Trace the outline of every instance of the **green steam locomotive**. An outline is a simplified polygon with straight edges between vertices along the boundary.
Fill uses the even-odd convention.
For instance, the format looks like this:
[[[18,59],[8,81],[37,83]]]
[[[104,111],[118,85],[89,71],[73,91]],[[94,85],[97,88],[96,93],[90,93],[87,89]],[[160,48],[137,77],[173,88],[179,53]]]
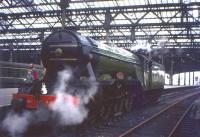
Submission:
[[[73,70],[77,70],[73,73],[75,74],[77,79],[81,79],[83,77],[90,79],[95,79],[99,84],[98,92],[95,96],[93,103],[94,109],[100,110],[102,117],[108,117],[109,115],[121,113],[125,111],[130,111],[133,105],[138,106],[136,105],[142,104],[146,101],[156,101],[159,97],[162,90],[164,86],[164,69],[163,65],[159,64],[140,55],[136,55],[124,49],[99,43],[91,38],[83,36],[76,32],[63,30],[52,33],[44,42],[43,47],[41,53],[43,65],[47,70],[47,80],[50,80],[54,78],[58,71],[63,70],[66,66],[70,66]],[[52,86],[54,82],[47,82],[47,87]],[[48,90],[52,92],[51,88]]]
[[[48,92],[46,95],[39,95],[41,96],[37,99],[45,103],[55,100],[53,91],[55,90],[56,78],[59,72],[66,69],[66,65],[72,71],[72,78],[68,82],[68,90],[67,87],[65,93],[69,92],[75,97],[80,91],[82,95],[85,91],[76,90],[72,91],[69,89],[69,85],[75,89],[78,87],[78,89],[82,88],[89,92],[88,88],[90,88],[93,82],[98,83],[98,87],[96,92],[93,96],[89,98],[89,102],[87,105],[92,115],[99,116],[102,118],[107,118],[113,115],[118,115],[124,112],[129,111],[135,106],[138,106],[148,101],[152,102],[157,101],[164,86],[164,66],[141,55],[137,55],[126,50],[115,46],[109,46],[98,42],[88,37],[86,37],[74,31],[60,30],[49,35],[42,44],[41,56],[42,62],[46,70],[46,75],[44,81],[46,85]],[[30,94],[28,99],[36,103],[30,104],[26,104],[24,105],[26,109],[35,108],[38,104],[34,97],[30,97]],[[13,98],[17,100],[21,98],[26,99],[25,95],[20,95],[20,93]]]

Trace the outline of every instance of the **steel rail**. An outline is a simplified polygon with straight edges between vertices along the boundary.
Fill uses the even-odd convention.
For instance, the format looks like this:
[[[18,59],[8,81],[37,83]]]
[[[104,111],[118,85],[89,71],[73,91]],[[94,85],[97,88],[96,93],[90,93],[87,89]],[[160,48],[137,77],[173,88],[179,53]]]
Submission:
[[[200,92],[196,93],[189,95],[188,96],[179,98],[180,99],[169,106],[163,109],[157,113],[150,117],[145,120],[139,124],[128,130],[120,135],[118,136],[121,137],[127,137],[129,135],[135,130],[141,127],[147,123],[151,121],[155,118],[156,118],[160,115],[163,114],[163,113],[171,108],[175,107],[174,106],[188,98],[189,98],[195,95],[200,94]]]
[[[194,92],[193,90],[199,89],[199,87],[195,88],[187,89],[180,90],[179,88],[180,91],[169,93],[164,94],[160,96],[160,100],[159,101],[167,100],[171,98],[174,98],[181,95],[186,95],[186,94]]]
[[[168,137],[172,137],[178,127],[188,113],[191,109],[194,104],[193,102],[184,113],[174,127],[171,131],[169,135],[168,136]]]

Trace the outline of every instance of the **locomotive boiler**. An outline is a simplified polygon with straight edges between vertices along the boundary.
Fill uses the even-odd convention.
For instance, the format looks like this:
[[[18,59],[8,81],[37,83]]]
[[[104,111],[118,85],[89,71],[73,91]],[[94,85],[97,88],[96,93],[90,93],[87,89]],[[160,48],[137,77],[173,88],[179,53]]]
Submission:
[[[97,93],[92,98],[87,107],[89,108],[92,115],[97,115],[102,118],[106,118],[111,116],[120,114],[126,111],[130,111],[134,106],[138,106],[148,101],[150,102],[157,101],[164,86],[164,66],[143,56],[132,53],[124,49],[100,43],[88,37],[86,37],[77,32],[65,30],[61,30],[55,32],[48,36],[42,44],[41,57],[42,62],[46,70],[46,75],[43,82],[45,83],[48,91],[46,95],[40,94],[37,98],[31,93],[20,93],[13,95],[13,101],[16,107],[16,108],[31,109],[36,109],[41,102],[48,106],[49,102],[55,101],[55,96],[53,93],[55,87],[57,74],[64,69],[69,68],[72,70],[72,78],[69,83],[76,87],[87,86],[83,81],[87,81],[86,83],[97,82],[98,86]],[[69,93],[75,96],[75,93]],[[68,90],[65,91],[67,94]]]

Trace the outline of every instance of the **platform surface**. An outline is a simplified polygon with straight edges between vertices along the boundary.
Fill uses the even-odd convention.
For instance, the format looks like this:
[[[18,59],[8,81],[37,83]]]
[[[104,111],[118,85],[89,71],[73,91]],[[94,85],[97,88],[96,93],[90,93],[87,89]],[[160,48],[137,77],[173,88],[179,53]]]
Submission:
[[[1,88],[0,91],[0,107],[7,106],[11,104],[12,94],[13,96],[13,94],[18,92],[18,88]]]
[[[189,85],[184,86],[184,85],[179,86],[175,85],[164,85],[164,89],[176,88],[189,87],[196,86],[198,85],[193,85],[189,86]]]

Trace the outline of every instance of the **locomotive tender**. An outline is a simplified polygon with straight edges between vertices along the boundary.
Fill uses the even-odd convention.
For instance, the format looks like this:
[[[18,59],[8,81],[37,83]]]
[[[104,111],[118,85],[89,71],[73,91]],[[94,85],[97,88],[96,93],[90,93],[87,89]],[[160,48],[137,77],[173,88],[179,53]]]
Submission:
[[[47,105],[51,102],[55,101],[55,96],[52,92],[56,83],[55,78],[58,72],[65,69],[66,66],[70,67],[73,73],[73,77],[77,82],[70,82],[76,86],[82,86],[82,78],[91,81],[96,81],[99,83],[97,92],[92,101],[90,101],[88,106],[91,111],[91,113],[106,118],[112,115],[120,114],[126,111],[130,111],[132,107],[144,103],[146,100],[155,101],[159,98],[161,91],[164,86],[164,66],[140,55],[134,54],[124,49],[99,43],[90,38],[73,31],[61,30],[50,34],[43,43],[41,53],[41,59],[43,64],[47,71],[46,74],[45,81],[48,91],[46,95],[41,95],[36,99],[32,93],[18,93],[13,96],[13,101],[17,108],[32,109],[36,109],[41,102]]]

